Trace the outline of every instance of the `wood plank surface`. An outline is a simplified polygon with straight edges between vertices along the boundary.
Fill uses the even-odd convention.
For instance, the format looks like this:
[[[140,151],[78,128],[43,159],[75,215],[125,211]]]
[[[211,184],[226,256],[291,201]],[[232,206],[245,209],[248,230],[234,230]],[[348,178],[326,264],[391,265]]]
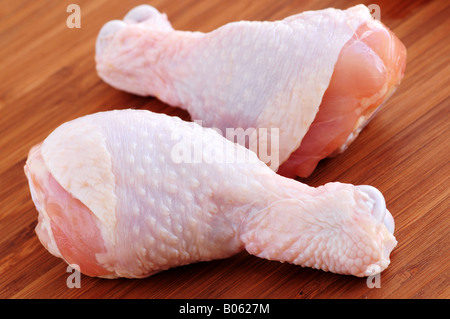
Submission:
[[[154,98],[144,98],[115,90],[100,80],[95,71],[94,48],[97,34],[104,22],[122,17],[132,7],[142,4],[142,0],[123,1],[53,0],[0,0],[0,291],[0,298],[418,298],[449,298],[449,210],[450,74],[449,1],[362,1],[366,4],[377,3],[381,10],[381,20],[396,33],[408,49],[406,73],[402,85],[346,152],[340,156],[322,161],[314,174],[302,181],[316,187],[330,181],[374,185],[385,195],[388,208],[395,218],[398,245],[391,255],[391,266],[380,275],[381,288],[369,288],[366,279],[340,275],[262,259],[243,253],[227,259],[194,264],[169,270],[145,279],[135,280],[124,279],[108,280],[81,276],[81,288],[68,289],[66,282],[68,275],[65,263],[47,252],[33,231],[37,223],[37,212],[32,202],[23,168],[29,149],[63,122],[98,111],[127,108],[141,108],[189,119],[187,112],[166,105]],[[175,29],[208,32],[228,22],[243,20],[277,20],[302,11],[334,7],[344,9],[359,2],[350,0],[328,1],[286,1],[148,0],[156,9],[166,12]],[[81,28],[68,29],[66,8],[72,2],[81,7]]]

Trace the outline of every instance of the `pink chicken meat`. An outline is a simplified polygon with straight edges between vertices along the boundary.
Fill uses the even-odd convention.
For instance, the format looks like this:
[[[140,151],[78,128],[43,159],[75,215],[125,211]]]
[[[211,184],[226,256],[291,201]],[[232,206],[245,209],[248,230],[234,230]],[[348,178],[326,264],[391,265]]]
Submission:
[[[203,261],[225,258],[244,250],[259,257],[337,273],[358,276],[369,276],[383,271],[390,263],[390,254],[397,243],[394,235],[394,221],[386,206],[382,195],[375,187],[333,183],[315,188],[276,174],[250,150],[226,139],[214,130],[172,117],[141,110],[118,110],[88,115],[63,124],[55,130],[41,143],[31,149],[25,167],[33,201],[39,213],[39,220],[36,231],[41,242],[53,255],[62,258],[88,276],[142,278],[172,267]],[[197,160],[191,160],[185,154],[194,154],[195,149]]]
[[[228,128],[257,129],[268,128],[269,136],[253,136],[250,140],[257,141],[260,148],[248,144],[245,134],[237,138],[237,142],[258,152],[259,148],[270,150],[270,142],[278,139],[277,160],[259,157],[274,170],[285,176],[309,176],[321,159],[338,154],[346,149],[383,103],[397,88],[403,76],[406,60],[406,49],[397,37],[380,22],[372,18],[367,7],[360,5],[345,10],[331,9],[304,12],[279,21],[265,22],[241,21],[227,24],[209,33],[177,31],[173,29],[166,16],[150,6],[142,5],[131,10],[123,20],[111,20],[100,30],[96,45],[96,63],[99,76],[113,87],[144,96],[155,96],[168,104],[186,109],[194,120],[202,120],[204,126],[217,128],[224,132]],[[270,136],[271,128],[279,129],[275,136]]]

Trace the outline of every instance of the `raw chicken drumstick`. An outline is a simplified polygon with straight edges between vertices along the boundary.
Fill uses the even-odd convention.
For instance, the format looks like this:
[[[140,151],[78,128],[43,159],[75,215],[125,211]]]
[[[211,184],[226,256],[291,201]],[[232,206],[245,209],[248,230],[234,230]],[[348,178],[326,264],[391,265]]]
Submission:
[[[255,153],[240,145],[226,139],[214,130],[174,117],[142,110],[117,110],[89,115],[63,124],[30,151],[25,168],[33,200],[39,213],[39,220],[36,231],[41,242],[52,254],[79,268],[84,274],[108,278],[125,277],[136,278],[145,277],[169,268],[196,262],[229,257],[245,249],[251,254],[261,257],[342,274],[369,276],[383,271],[390,262],[389,255],[397,243],[393,235],[394,222],[379,191],[371,186],[354,186],[349,184],[331,183],[315,188],[277,174],[256,157]]]
[[[99,76],[113,87],[144,96],[155,96],[168,104],[186,109],[194,120],[202,120],[204,126],[219,128],[225,136],[225,128],[243,128],[236,141],[258,152],[260,159],[276,171],[282,163],[279,173],[289,177],[310,175],[320,160],[344,151],[373,116],[378,108],[395,90],[403,77],[406,59],[406,49],[399,39],[380,22],[372,18],[367,7],[359,5],[346,10],[330,9],[306,12],[273,22],[251,22],[245,21],[230,23],[209,33],[177,31],[173,29],[166,16],[150,6],[142,5],[131,10],[123,20],[114,20],[105,24],[98,36],[96,46],[96,62]],[[272,140],[279,140],[279,156],[264,157],[258,149],[270,154]],[[256,131],[246,131],[250,128],[265,128],[276,135],[261,139]],[[256,134],[249,139],[255,142],[245,142],[251,134]],[[279,132],[270,129],[275,127]]]

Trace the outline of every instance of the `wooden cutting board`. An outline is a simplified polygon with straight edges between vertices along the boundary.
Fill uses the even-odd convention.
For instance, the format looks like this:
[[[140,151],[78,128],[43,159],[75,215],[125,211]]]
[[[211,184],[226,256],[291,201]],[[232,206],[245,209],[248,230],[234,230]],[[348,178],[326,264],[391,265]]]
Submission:
[[[449,202],[450,82],[449,1],[376,1],[381,10],[381,20],[394,31],[408,49],[406,75],[400,87],[359,137],[343,155],[322,161],[314,174],[303,182],[316,186],[332,181],[372,185],[381,190],[395,219],[398,245],[391,255],[391,266],[380,275],[379,288],[370,288],[364,278],[338,275],[262,259],[242,253],[228,259],[195,264],[166,271],[147,279],[135,280],[107,280],[80,276],[81,288],[67,288],[66,281],[71,273],[66,272],[66,264],[48,253],[40,243],[34,231],[37,221],[37,213],[31,199],[23,168],[29,149],[62,123],[80,116],[99,111],[124,108],[141,108],[189,119],[188,115],[179,109],[170,107],[153,98],[143,98],[115,90],[100,80],[95,72],[94,49],[97,34],[104,22],[121,17],[143,0],[124,1],[50,0],[1,1],[0,11],[0,297],[5,298],[449,298]],[[353,1],[282,1],[157,0],[148,2],[167,14],[175,29],[208,32],[228,22],[240,20],[276,20],[306,10],[322,9],[331,6],[344,9],[359,2]],[[65,10],[70,3],[78,4],[81,10],[81,28],[68,28],[66,21],[71,13]]]

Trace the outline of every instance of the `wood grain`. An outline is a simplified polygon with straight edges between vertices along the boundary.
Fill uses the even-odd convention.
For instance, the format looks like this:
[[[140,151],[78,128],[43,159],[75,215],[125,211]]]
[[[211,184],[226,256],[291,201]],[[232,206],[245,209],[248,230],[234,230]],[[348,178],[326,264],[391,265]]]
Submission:
[[[143,280],[105,280],[82,276],[80,289],[66,287],[66,264],[48,253],[40,243],[34,231],[38,216],[31,199],[23,168],[29,149],[62,123],[80,116],[99,111],[123,108],[142,108],[188,119],[187,112],[170,107],[153,98],[143,98],[115,90],[101,81],[95,73],[94,50],[96,36],[103,23],[121,17],[130,9],[143,1],[31,0],[2,1],[0,7],[0,199],[0,297],[5,298],[449,298],[449,210],[449,143],[450,139],[449,96],[450,80],[449,1],[376,1],[381,9],[381,20],[394,31],[408,49],[406,75],[401,86],[376,117],[344,154],[321,162],[314,174],[303,182],[316,186],[332,181],[374,185],[381,190],[396,221],[396,234],[399,244],[393,252],[391,265],[381,276],[381,288],[368,288],[365,279],[338,275],[260,259],[243,253],[228,259],[196,264],[173,269]],[[166,13],[175,28],[194,31],[210,31],[228,22],[240,20],[276,20],[306,10],[330,7],[346,8],[359,2],[353,1],[243,1],[195,0],[180,1],[157,0],[148,2]],[[81,29],[70,29],[66,27],[67,5],[75,2],[81,6]]]

